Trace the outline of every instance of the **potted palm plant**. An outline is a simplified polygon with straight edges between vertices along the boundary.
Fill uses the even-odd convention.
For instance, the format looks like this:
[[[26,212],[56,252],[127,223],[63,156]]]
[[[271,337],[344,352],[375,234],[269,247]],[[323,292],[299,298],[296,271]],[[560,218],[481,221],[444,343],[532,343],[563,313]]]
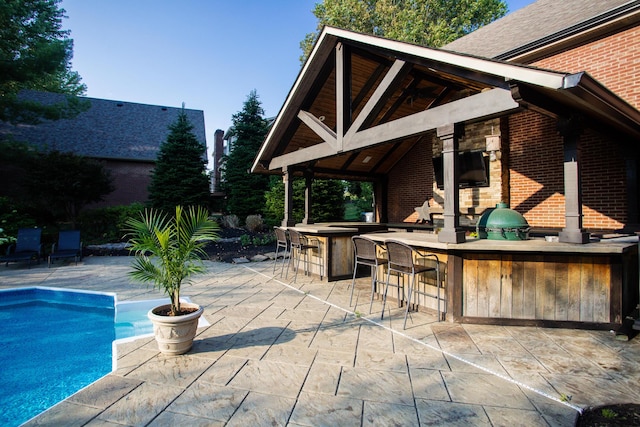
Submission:
[[[145,283],[150,283],[168,295],[171,303],[150,309],[148,316],[154,325],[154,333],[160,352],[173,355],[182,354],[190,350],[196,333],[198,321],[204,310],[198,305],[180,301],[180,288],[183,283],[187,283],[192,275],[202,273],[206,270],[202,260],[206,255],[204,248],[208,242],[217,240],[219,227],[215,221],[209,219],[208,211],[201,207],[189,207],[185,209],[177,205],[174,217],[153,209],[143,211],[139,218],[129,218],[126,223],[131,251],[135,253],[135,258],[132,264],[133,269],[129,274],[132,279]]]

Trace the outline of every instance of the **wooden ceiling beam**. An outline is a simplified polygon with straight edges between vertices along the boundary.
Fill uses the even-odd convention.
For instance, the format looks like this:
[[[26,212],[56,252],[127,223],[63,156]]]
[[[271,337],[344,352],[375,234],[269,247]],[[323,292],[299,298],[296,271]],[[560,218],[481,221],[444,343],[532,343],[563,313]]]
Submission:
[[[310,161],[333,156],[338,153],[335,148],[326,142],[323,142],[318,144],[272,158],[271,162],[269,164],[269,170],[278,169],[286,166],[299,164]]]
[[[304,123],[315,133],[326,142],[329,143],[334,150],[337,150],[337,137],[336,133],[319,119],[312,114],[306,111],[300,110],[298,113],[298,118]]]
[[[348,135],[345,139],[345,150],[355,150],[379,144],[385,142],[402,139],[414,135],[418,135],[445,125],[485,119],[517,110],[521,107],[511,96],[511,91],[497,88],[461,99],[385,123]]]
[[[394,92],[412,68],[412,64],[400,60],[396,60],[387,73],[363,108],[353,122],[349,129],[344,136],[345,141],[351,138],[366,122],[371,122],[384,105],[384,101],[388,98],[390,94]]]

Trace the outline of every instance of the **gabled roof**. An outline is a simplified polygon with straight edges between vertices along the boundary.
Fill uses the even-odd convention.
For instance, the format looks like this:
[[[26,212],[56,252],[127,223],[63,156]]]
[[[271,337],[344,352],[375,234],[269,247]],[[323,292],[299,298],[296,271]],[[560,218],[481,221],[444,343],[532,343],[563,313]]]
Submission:
[[[22,141],[63,152],[70,152],[87,157],[102,159],[113,159],[143,161],[155,161],[161,144],[166,141],[170,125],[176,121],[181,108],[168,107],[110,100],[81,97],[90,103],[91,108],[72,119],[64,119],[53,121],[45,121],[36,125],[16,125],[0,122],[0,136],[11,134],[15,140]],[[206,144],[204,113],[200,110],[184,109],[185,113],[193,127],[193,131],[198,140]],[[21,97],[47,104],[59,103],[61,94],[29,91],[21,94]]]
[[[587,115],[608,126],[640,137],[640,113],[585,73],[569,74],[414,45],[325,26],[308,59],[295,82],[259,152],[253,167],[254,172],[278,172],[285,167],[298,170],[313,170],[317,177],[345,178],[368,177],[387,173],[404,154],[428,132],[451,123],[469,123],[512,113],[522,108],[532,108],[554,117],[574,111]]]
[[[618,0],[539,0],[444,46],[443,49],[491,58],[504,59],[513,59],[522,55],[533,55],[536,50],[559,43],[575,43],[581,36],[592,36],[596,33],[609,31],[626,26],[640,19],[640,1]],[[519,60],[518,62],[532,62]]]

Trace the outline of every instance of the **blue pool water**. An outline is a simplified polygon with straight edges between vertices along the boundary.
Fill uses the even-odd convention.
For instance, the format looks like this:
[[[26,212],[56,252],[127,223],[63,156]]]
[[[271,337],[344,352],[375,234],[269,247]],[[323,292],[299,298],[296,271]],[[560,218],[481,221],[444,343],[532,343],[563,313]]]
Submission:
[[[112,371],[112,343],[116,337],[114,325],[115,311],[115,295],[38,288],[0,291],[0,426],[17,426]]]
[[[0,426],[18,426],[71,395],[109,373],[113,367],[112,341],[153,334],[153,327],[146,314],[152,307],[170,303],[168,298],[151,300],[116,302],[116,294],[49,288],[0,289]],[[199,321],[199,327],[210,325],[202,316]],[[190,298],[186,297],[181,301],[190,302]]]

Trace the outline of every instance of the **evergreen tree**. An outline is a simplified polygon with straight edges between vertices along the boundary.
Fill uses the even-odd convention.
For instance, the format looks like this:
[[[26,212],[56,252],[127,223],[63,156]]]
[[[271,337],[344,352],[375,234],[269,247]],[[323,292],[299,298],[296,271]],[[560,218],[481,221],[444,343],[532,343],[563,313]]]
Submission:
[[[152,174],[152,179],[149,189],[149,199],[152,206],[167,212],[175,212],[175,207],[179,205],[186,206],[208,206],[209,196],[209,182],[206,172],[206,161],[204,155],[206,148],[204,144],[198,140],[193,132],[193,126],[188,119],[183,108],[175,122],[169,126],[170,132],[165,142],[161,145],[155,168]]]
[[[263,214],[265,205],[265,194],[269,187],[269,179],[266,175],[251,174],[250,170],[261,145],[265,138],[268,130],[268,121],[263,117],[264,113],[256,91],[252,90],[247,98],[241,111],[232,116],[234,142],[229,155],[225,158],[222,181],[222,188],[227,197],[227,210],[230,214],[234,214],[243,222],[249,214]]]
[[[312,219],[316,222],[341,221],[344,217],[345,207],[344,194],[345,190],[343,180],[314,180],[312,186],[313,203],[312,204]]]

